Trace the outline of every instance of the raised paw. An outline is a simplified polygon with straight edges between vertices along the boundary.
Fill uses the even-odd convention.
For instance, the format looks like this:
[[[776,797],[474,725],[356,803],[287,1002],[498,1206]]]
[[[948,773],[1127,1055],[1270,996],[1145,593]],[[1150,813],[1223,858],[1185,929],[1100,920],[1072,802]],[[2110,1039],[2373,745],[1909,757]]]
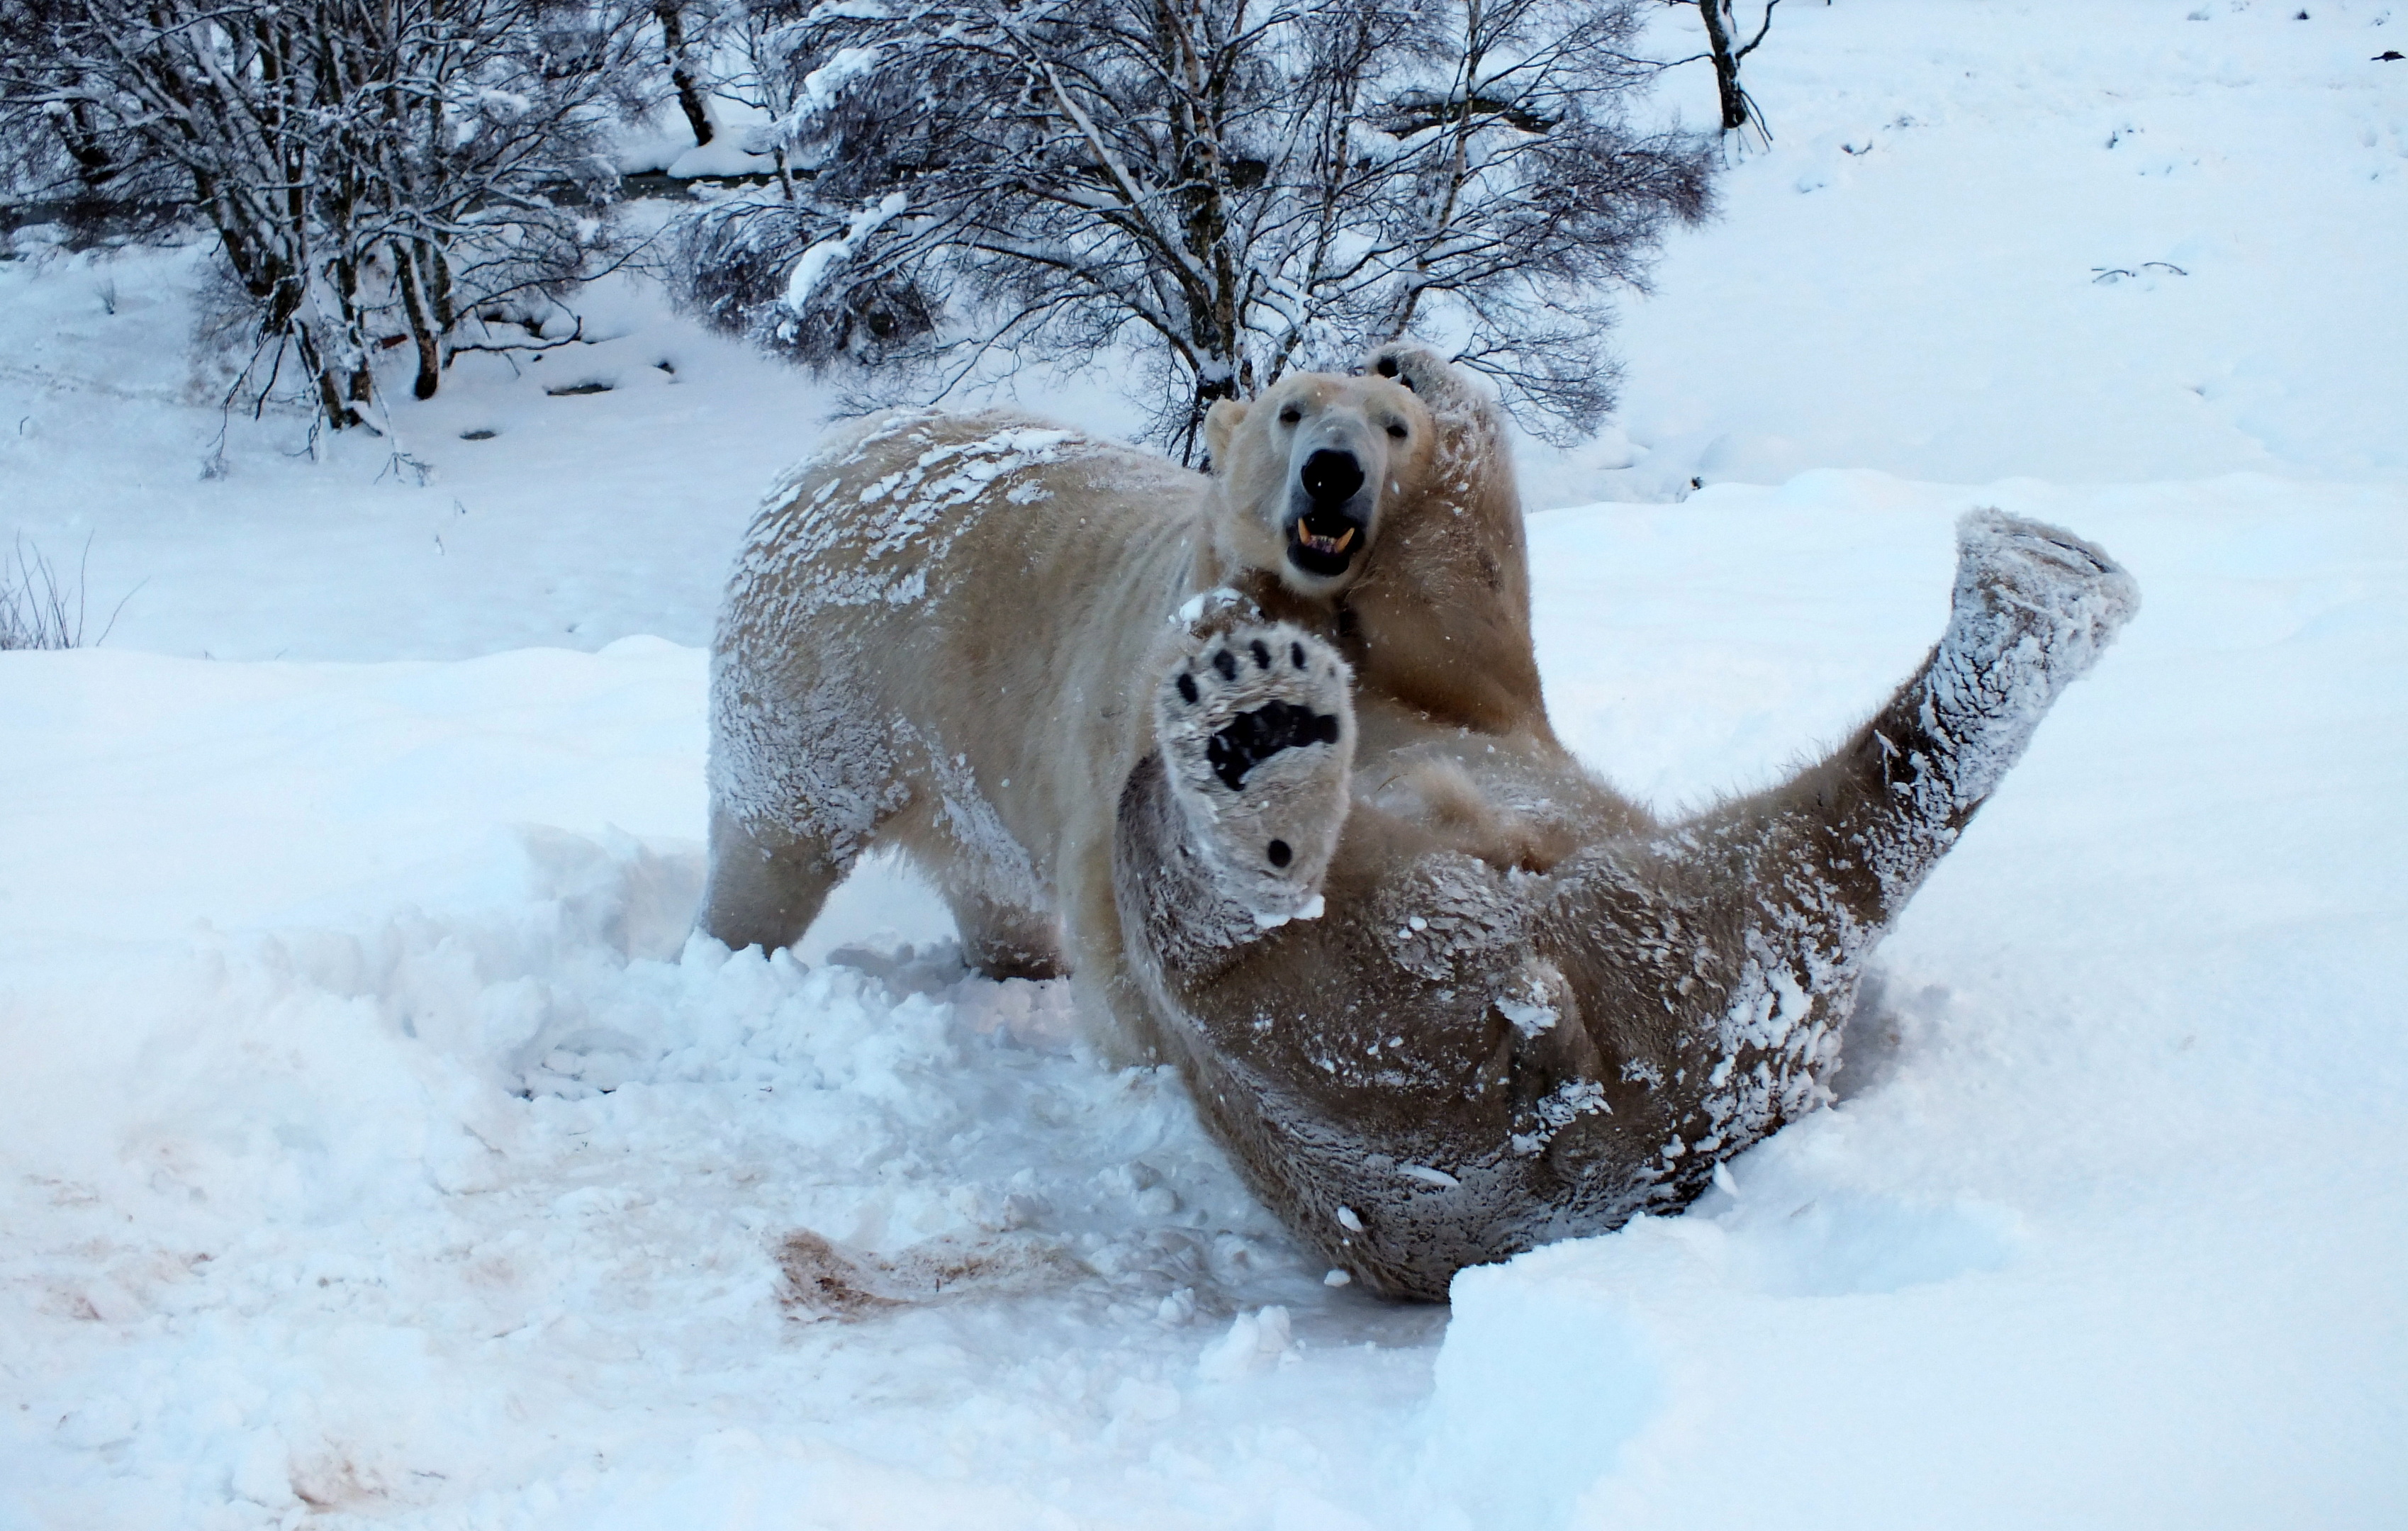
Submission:
[[[2140,605],[2137,584],[2102,549],[2062,529],[1994,510],[1979,510],[1963,517],[1957,527],[1959,564],[1956,594],[1956,625],[1974,629],[1963,635],[1985,647],[2009,646],[2025,651],[2052,691],[2086,671]]]
[[[1348,666],[1332,649],[1292,624],[1254,622],[1193,634],[1161,685],[1155,704],[1157,736],[1172,792],[1184,813],[1192,838],[1224,891],[1267,925],[1315,912],[1322,880],[1345,819],[1354,734]]]

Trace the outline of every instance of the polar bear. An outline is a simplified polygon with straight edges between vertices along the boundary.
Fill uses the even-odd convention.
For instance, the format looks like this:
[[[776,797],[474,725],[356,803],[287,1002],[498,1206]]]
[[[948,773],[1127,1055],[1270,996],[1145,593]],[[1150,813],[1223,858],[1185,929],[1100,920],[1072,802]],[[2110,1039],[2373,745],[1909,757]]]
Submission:
[[[1153,1048],[1111,994],[1122,948],[1111,880],[1112,814],[1128,774],[1159,742],[1141,675],[1157,675],[1182,642],[1195,659],[1240,608],[1261,619],[1242,642],[1188,668],[1188,684],[1213,699],[1159,743],[1195,757],[1223,823],[1224,871],[1254,917],[1272,923],[1310,906],[1341,825],[1353,734],[1335,601],[1361,580],[1385,541],[1432,516],[1459,519],[1434,476],[1451,465],[1430,409],[1391,365],[1389,376],[1289,375],[1251,405],[1223,404],[1208,420],[1209,476],[1016,412],[888,414],[832,442],[773,489],[748,538],[713,646],[710,860],[701,928],[733,945],[784,945],[800,937],[834,884],[874,844],[898,845],[936,880],[955,914],[968,961],[992,976],[1077,974],[1085,1009],[1122,1054]],[[1526,593],[1514,589],[1521,614],[1504,647],[1527,656]],[[1434,680],[1434,705],[1478,687]],[[1503,563],[1520,565],[1518,511]]]
[[[1375,1293],[1440,1300],[1457,1268],[1686,1204],[1719,1164],[1819,1101],[1867,954],[2028,740],[2045,710],[2138,608],[2134,583],[2102,551],[2064,531],[1990,512],[1962,521],[1952,619],[1926,664],[1840,749],[1778,788],[1665,823],[1582,768],[1548,728],[1528,636],[1526,556],[1494,408],[1438,358],[1387,347],[1360,379],[1298,376],[1208,421],[1211,478],[1015,415],[889,417],[829,449],[773,493],[738,567],[713,654],[711,868],[702,926],[731,944],[791,941],[861,849],[888,839],[929,867],[960,916],[967,955],[991,972],[1070,970],[1082,1005],[1125,1052],[1172,1061],[1252,1185],[1302,1239]]]

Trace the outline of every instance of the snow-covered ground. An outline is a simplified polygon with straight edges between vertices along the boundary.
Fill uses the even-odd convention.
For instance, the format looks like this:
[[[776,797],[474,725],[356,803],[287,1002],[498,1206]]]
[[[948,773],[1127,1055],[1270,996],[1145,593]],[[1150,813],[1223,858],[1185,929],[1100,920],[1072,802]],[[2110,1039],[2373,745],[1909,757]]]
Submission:
[[[1168,1076],[1111,1072],[1072,1048],[1054,989],[966,979],[933,901],[891,867],[857,878],[796,961],[686,941],[701,836],[702,653],[722,573],[759,487],[820,428],[813,390],[615,285],[586,305],[595,344],[518,365],[471,357],[435,402],[396,407],[401,437],[298,458],[299,422],[236,422],[222,450],[184,348],[198,251],[0,264],[0,524],[71,564],[89,539],[93,620],[132,591],[105,648],[0,659],[0,1527],[1479,1526],[2396,1525],[2408,1519],[2408,1066],[2396,954],[2408,949],[2408,315],[2393,292],[2408,238],[2408,7],[1842,1],[1784,7],[1749,77],[1779,138],[1733,170],[1724,222],[1673,241],[1656,297],[1629,308],[1626,413],[1596,447],[1525,457],[1536,505],[1531,532],[1548,694],[1566,738],[1625,786],[1669,804],[1765,780],[1874,705],[1942,624],[1953,515],[1989,503],[2075,526],[2130,565],[2147,605],[1907,913],[1852,1043],[1844,1102],[1750,1152],[1693,1212],[1466,1275],[1451,1310],[1388,1309],[1331,1287],[1243,1193]],[[1096,378],[1043,402],[1096,424],[1125,418]]]

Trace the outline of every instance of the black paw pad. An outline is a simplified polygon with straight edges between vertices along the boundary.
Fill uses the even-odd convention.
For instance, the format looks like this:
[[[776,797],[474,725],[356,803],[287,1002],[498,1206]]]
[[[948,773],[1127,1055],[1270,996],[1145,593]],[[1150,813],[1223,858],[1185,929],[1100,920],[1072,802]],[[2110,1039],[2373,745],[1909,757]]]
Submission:
[[[1340,737],[1340,720],[1336,715],[1316,713],[1308,707],[1274,700],[1256,709],[1240,714],[1210,738],[1207,749],[1208,763],[1215,775],[1232,791],[1240,790],[1251,767],[1285,749],[1316,743],[1336,743]]]
[[[1286,840],[1275,838],[1268,842],[1267,849],[1267,858],[1274,867],[1285,867],[1292,861],[1292,849]]]
[[[1293,665],[1297,670],[1304,670],[1307,666],[1306,656],[1300,643],[1292,642],[1290,653]]]
[[[1234,680],[1237,672],[1236,660],[1229,651],[1224,649],[1214,655],[1211,662],[1214,668],[1225,680]]]
[[[1251,645],[1251,652],[1259,669],[1268,670],[1271,663],[1269,653],[1266,645],[1261,639],[1254,639]]]
[[[1199,694],[1197,686],[1192,675],[1182,672],[1177,679],[1176,684],[1182,700],[1192,706],[1197,702]]]

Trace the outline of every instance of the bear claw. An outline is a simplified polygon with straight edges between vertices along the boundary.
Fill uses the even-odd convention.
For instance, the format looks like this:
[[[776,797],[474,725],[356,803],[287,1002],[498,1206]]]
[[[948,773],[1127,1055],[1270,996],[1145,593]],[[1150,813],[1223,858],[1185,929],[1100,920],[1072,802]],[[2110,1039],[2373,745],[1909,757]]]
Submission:
[[[1210,737],[1206,754],[1215,775],[1232,791],[1242,791],[1245,777],[1255,764],[1284,750],[1313,743],[1337,744],[1341,732],[1337,715],[1314,713],[1309,707],[1273,700],[1255,709],[1241,713]],[[1269,667],[1267,656],[1263,667]]]

